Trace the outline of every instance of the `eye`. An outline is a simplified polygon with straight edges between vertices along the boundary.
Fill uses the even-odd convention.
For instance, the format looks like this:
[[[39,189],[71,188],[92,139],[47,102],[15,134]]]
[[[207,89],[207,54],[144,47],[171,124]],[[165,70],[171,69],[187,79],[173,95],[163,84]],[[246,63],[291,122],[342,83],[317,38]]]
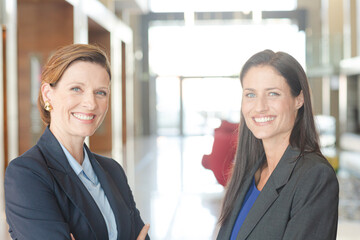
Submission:
[[[279,96],[280,94],[275,92],[271,92],[270,91],[269,96]]]
[[[102,96],[107,96],[107,92],[103,91],[96,91],[96,94]]]
[[[248,93],[244,95],[248,98],[254,98],[256,95],[253,93]]]
[[[75,92],[79,92],[81,89],[78,87],[74,87],[70,89]]]

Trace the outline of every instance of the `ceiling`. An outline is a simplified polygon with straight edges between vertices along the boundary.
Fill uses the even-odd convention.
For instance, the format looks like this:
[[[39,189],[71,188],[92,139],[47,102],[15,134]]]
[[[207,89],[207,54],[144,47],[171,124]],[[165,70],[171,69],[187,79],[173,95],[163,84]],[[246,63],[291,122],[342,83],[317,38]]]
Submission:
[[[149,0],[114,0],[114,3],[115,13],[120,13],[124,11],[124,10],[141,13],[147,13],[149,10]]]

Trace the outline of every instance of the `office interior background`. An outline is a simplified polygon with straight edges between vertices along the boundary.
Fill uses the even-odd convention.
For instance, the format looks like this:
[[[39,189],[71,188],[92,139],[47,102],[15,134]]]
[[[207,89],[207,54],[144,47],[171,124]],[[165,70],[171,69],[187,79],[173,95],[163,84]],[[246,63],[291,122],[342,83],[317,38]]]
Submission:
[[[306,70],[312,90],[313,104],[323,152],[337,172],[340,188],[338,240],[360,239],[360,12],[360,0],[127,0],[0,0],[0,191],[0,239],[10,239],[4,211],[4,173],[9,162],[35,144],[45,127],[41,121],[36,103],[42,66],[54,50],[63,45],[74,43],[98,44],[106,49],[112,63],[111,106],[102,126],[87,141],[93,151],[114,158],[124,167],[138,207],[144,221],[151,224],[150,235],[153,240],[172,239],[215,239],[218,229],[217,224],[224,188],[216,179],[213,172],[202,165],[203,156],[212,154],[214,142],[214,130],[225,122],[238,123],[240,116],[241,88],[238,78],[243,62],[256,52],[265,49],[288,52],[298,60]]]

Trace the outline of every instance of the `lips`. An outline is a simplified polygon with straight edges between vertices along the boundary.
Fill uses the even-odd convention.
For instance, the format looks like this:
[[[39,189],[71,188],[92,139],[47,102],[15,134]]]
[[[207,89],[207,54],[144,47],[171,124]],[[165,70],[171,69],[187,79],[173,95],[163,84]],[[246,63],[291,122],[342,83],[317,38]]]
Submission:
[[[93,114],[86,114],[76,113],[72,113],[73,116],[78,119],[83,120],[91,120],[95,118],[95,115]]]
[[[268,116],[266,117],[253,117],[254,121],[257,123],[264,123],[269,122],[274,120],[276,118],[273,116]]]

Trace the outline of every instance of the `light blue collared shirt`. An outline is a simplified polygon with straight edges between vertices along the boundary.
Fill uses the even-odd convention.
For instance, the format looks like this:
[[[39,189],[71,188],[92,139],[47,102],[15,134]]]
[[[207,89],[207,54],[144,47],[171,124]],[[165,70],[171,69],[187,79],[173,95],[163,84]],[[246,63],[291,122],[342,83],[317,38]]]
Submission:
[[[90,162],[86,149],[84,147],[84,160],[81,166],[61,143],[60,143],[61,146],[65,154],[70,165],[87,189],[93,198],[100,210],[103,216],[107,226],[108,236],[109,234],[109,240],[117,240],[117,229],[115,217],[107,198],[95,173]]]

